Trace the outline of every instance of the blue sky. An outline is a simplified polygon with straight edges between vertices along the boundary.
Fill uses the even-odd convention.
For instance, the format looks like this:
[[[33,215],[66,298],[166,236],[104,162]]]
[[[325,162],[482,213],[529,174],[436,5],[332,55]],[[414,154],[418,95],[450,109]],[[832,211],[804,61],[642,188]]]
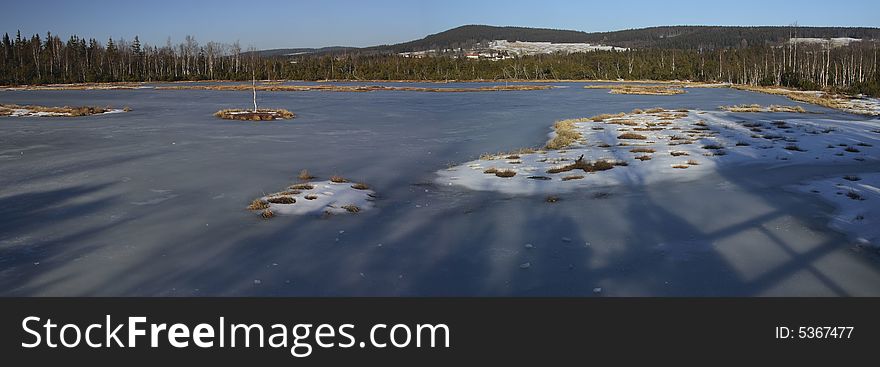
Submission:
[[[105,40],[109,37],[131,40],[137,34],[144,43],[163,44],[169,36],[176,43],[190,33],[201,43],[209,41],[227,42],[240,41],[243,47],[252,45],[260,49],[290,47],[316,47],[333,45],[362,46],[408,41],[464,24],[508,25],[594,31],[606,31],[662,25],[787,25],[795,22],[807,26],[880,26],[880,0],[845,1],[811,1],[737,0],[718,3],[707,1],[554,1],[550,0],[534,1],[508,0],[504,1],[448,0],[427,2],[386,0],[370,1],[331,0],[325,1],[193,0],[115,1],[97,0],[83,1],[9,1],[0,6],[0,32],[8,32],[12,37],[19,28],[25,36],[50,31],[65,38],[72,34]]]

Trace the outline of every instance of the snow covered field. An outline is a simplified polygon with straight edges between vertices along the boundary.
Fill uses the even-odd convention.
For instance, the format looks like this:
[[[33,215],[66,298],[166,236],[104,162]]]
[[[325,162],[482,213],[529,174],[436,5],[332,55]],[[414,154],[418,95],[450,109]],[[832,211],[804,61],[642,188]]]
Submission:
[[[751,164],[770,164],[775,165],[849,163],[856,161],[877,161],[880,157],[876,145],[880,144],[880,125],[870,121],[845,121],[822,115],[780,112],[740,113],[715,111],[685,110],[671,111],[662,109],[654,112],[629,113],[613,117],[575,120],[574,127],[582,137],[569,147],[561,150],[541,150],[533,153],[492,155],[440,171],[438,182],[445,185],[459,185],[476,190],[489,190],[512,194],[542,194],[564,192],[585,188],[620,185],[637,186],[669,181],[684,181],[693,180],[724,165]],[[609,162],[611,167],[582,169],[571,167],[581,156],[585,162]],[[513,172],[506,177],[496,175],[496,171]]]
[[[795,189],[813,194],[826,201],[831,203],[837,208],[829,223],[831,227],[849,234],[852,238],[860,243],[880,246],[880,173],[846,175],[806,182],[800,185],[794,186]]]

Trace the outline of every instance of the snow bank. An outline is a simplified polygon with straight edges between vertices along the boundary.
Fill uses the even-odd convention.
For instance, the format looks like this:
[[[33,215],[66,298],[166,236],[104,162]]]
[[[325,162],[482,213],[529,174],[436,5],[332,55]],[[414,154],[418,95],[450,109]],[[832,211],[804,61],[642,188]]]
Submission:
[[[492,155],[439,171],[437,181],[444,185],[459,185],[473,190],[496,191],[512,194],[536,194],[564,192],[577,189],[617,185],[645,185],[662,181],[692,180],[726,165],[758,163],[790,165],[877,160],[880,135],[877,122],[832,119],[816,114],[784,113],[780,112],[740,113],[717,111],[680,111],[652,110],[651,113],[631,113],[602,120],[581,119],[573,125],[582,137],[566,150],[540,150],[533,153]],[[594,172],[580,170],[552,173],[582,157],[586,163],[609,162],[617,164],[613,168]],[[645,139],[627,139],[625,134],[639,134]],[[498,170],[507,173],[499,176]]]
[[[73,115],[71,113],[63,112],[55,112],[37,111],[24,108],[13,109],[13,112],[8,116],[13,117],[69,117]],[[105,112],[93,114],[88,116],[119,113],[126,112],[122,109],[112,109]]]
[[[291,185],[288,190],[264,196],[257,200],[268,204],[268,209],[275,215],[333,214],[354,213],[372,208],[375,194],[371,189],[355,189],[356,184],[350,183],[337,183],[328,181]],[[278,200],[280,198],[293,198],[293,203],[283,203],[284,199]]]
[[[837,208],[830,221],[829,226],[847,234],[860,243],[880,246],[880,173],[872,173],[868,174],[850,175],[808,182],[793,188],[799,191],[811,193],[832,204]]]

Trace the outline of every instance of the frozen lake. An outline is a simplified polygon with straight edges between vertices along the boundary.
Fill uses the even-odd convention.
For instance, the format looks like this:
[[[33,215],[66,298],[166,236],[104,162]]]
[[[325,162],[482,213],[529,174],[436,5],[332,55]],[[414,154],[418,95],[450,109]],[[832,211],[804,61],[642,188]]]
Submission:
[[[514,195],[436,184],[437,171],[490,153],[543,145],[555,120],[657,107],[714,110],[721,104],[798,104],[786,98],[729,89],[688,89],[686,94],[674,96],[609,95],[606,89],[582,89],[583,83],[553,83],[566,88],[540,91],[458,93],[390,92],[260,92],[260,107],[289,109],[297,114],[296,120],[256,123],[216,119],[212,114],[222,108],[249,108],[251,91],[143,90],[93,91],[0,91],[0,103],[132,107],[132,112],[79,118],[0,118],[0,296],[254,296],[593,296],[595,287],[608,296],[880,296],[880,257],[875,249],[861,246],[827,226],[834,207],[810,195],[783,187],[818,178],[880,171],[877,159],[835,165],[778,167],[754,165],[719,170],[697,180],[644,187],[612,187],[562,193],[557,203],[545,203],[545,195]],[[293,184],[302,168],[324,179],[336,174],[370,185],[378,193],[374,208],[352,216],[281,216],[265,221],[244,209],[251,200]],[[870,119],[803,104],[806,109],[843,119],[864,121]],[[425,87],[476,86],[469,84],[424,84]]]

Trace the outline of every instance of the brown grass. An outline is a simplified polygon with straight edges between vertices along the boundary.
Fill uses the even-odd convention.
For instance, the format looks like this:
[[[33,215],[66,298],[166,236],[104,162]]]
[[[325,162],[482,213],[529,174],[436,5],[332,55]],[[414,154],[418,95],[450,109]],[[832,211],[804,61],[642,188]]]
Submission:
[[[350,213],[357,213],[361,211],[361,209],[357,206],[352,204],[348,204],[341,207]]]
[[[334,175],[330,177],[330,181],[334,183],[344,183],[348,182],[344,177],[336,175]]]
[[[689,165],[699,165],[699,164],[696,160],[690,159],[692,160],[688,160],[687,163]]]
[[[299,172],[298,177],[301,180],[306,181],[314,179],[315,178],[317,178],[311,174],[307,169],[304,169]]]
[[[587,121],[584,119],[569,119],[558,121],[554,124],[553,128],[556,134],[546,145],[546,149],[551,149],[558,150],[567,147],[582,138],[582,134],[576,130],[575,123]]]
[[[264,219],[269,219],[273,217],[274,217],[274,212],[271,210],[267,208],[268,209],[264,209],[261,213],[261,217]]]
[[[743,105],[721,106],[719,108],[724,111],[733,112],[779,112],[802,113],[808,113],[802,106],[794,106],[772,105],[766,107],[756,104],[752,104],[748,105],[744,104]]]
[[[278,196],[276,197],[271,197],[266,199],[269,203],[278,204],[293,204],[296,202],[295,198],[288,196]]]
[[[652,158],[651,156],[647,155],[643,155],[633,158],[641,161],[645,161],[653,159]]]
[[[562,181],[577,180],[582,179],[586,176],[580,175],[570,175],[562,177]]]
[[[267,209],[269,206],[267,202],[262,200],[263,199],[256,199],[252,201],[252,203],[246,208],[249,210],[260,210]]]
[[[672,165],[672,168],[681,169],[685,169],[689,168],[689,165],[685,164],[675,164],[677,165]]]
[[[846,110],[849,107],[844,98],[827,94],[817,95],[813,93],[792,90],[776,87],[766,87],[754,86],[738,85],[732,87],[737,89],[769,94],[785,96],[792,100],[800,102],[809,103],[829,108],[840,109]]]
[[[289,186],[289,189],[300,190],[309,190],[314,189],[314,186],[310,184],[306,183],[299,183],[301,184],[296,184]]]
[[[612,169],[616,166],[624,165],[624,163],[618,162],[612,162],[605,160],[598,160],[593,162],[582,160],[578,160],[571,164],[559,167],[555,167],[548,170],[547,173],[553,174],[575,170],[582,170],[588,173],[608,170]]]
[[[653,153],[656,151],[655,150],[651,148],[641,147],[637,147],[639,148],[634,148],[630,150],[630,152],[635,153]]]
[[[591,117],[587,120],[590,120],[594,122],[601,122],[608,119],[624,117],[627,114],[620,112],[622,113],[610,114],[602,114]]]
[[[499,170],[495,172],[495,176],[505,178],[514,177],[516,174],[516,172],[512,170]]]
[[[303,197],[307,200],[314,200],[318,198],[318,196],[314,194],[308,194]]]
[[[629,139],[642,140],[647,139],[647,137],[643,135],[638,134],[629,132],[622,134],[618,136],[618,139]]]
[[[214,116],[219,118],[233,120],[256,121],[270,121],[280,119],[291,119],[295,117],[293,113],[285,109],[258,109],[257,111],[238,109],[224,109],[215,113]]]
[[[669,153],[674,157],[681,156],[686,156],[690,155],[686,152],[682,151],[673,151]]]
[[[371,188],[367,185],[368,184],[363,183],[356,183],[350,187],[359,190],[367,190]]]
[[[611,94],[633,95],[655,95],[662,96],[684,94],[685,90],[679,86],[667,85],[654,86],[652,85],[624,85],[620,86],[613,86],[610,91]]]
[[[492,167],[485,170],[484,169],[484,174],[494,174],[498,172],[498,169],[493,167]]]

